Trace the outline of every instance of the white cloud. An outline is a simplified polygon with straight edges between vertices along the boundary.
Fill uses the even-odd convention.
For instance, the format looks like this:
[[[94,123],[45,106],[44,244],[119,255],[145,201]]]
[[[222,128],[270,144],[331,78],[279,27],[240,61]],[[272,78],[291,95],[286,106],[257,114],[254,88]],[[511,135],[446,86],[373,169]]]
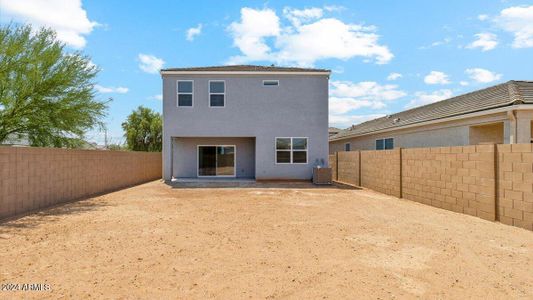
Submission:
[[[199,24],[195,27],[189,28],[186,33],[186,39],[189,41],[193,41],[195,37],[201,34],[203,25],[201,24]]]
[[[396,80],[402,77],[403,77],[403,75],[399,73],[393,72],[394,73],[390,73],[387,77],[387,80],[392,81]]]
[[[365,26],[345,23],[335,18],[322,18],[324,10],[317,8],[311,8],[300,10],[289,8],[284,9],[283,14],[289,21],[290,25],[284,26],[275,12],[271,9],[258,10],[250,8],[241,8],[241,21],[231,23],[228,29],[233,38],[234,44],[243,54],[229,58],[228,63],[245,63],[253,61],[270,61],[280,64],[295,64],[303,66],[311,66],[318,60],[332,58],[345,60],[358,56],[374,60],[379,64],[387,63],[394,57],[387,47],[378,43],[379,36],[375,33],[376,29],[374,26]],[[273,40],[270,44],[268,38]]]
[[[499,80],[500,79],[502,75],[485,69],[479,68],[470,68],[465,70],[465,73],[473,80],[479,83],[488,83]]]
[[[366,121],[378,118],[383,117],[386,115],[384,114],[376,114],[354,115],[332,115],[330,114],[329,118],[329,122],[330,126],[341,128],[345,128],[349,127],[354,124],[358,124]]]
[[[477,39],[470,44],[466,46],[466,48],[473,49],[477,48],[481,48],[482,51],[488,51],[494,49],[498,44],[497,37],[495,34],[491,33],[479,33],[474,35]]]
[[[325,5],[323,9],[329,12],[338,12],[342,11],[346,9],[344,6],[336,5]]]
[[[39,0],[0,0],[0,8],[2,15],[10,17],[14,20],[21,22],[28,23],[38,27],[48,27],[54,29],[57,33],[57,39],[74,48],[81,49],[86,45],[86,36],[99,24],[88,19],[87,13],[82,6],[81,0],[49,0],[45,1]]]
[[[477,16],[478,20],[483,21],[487,20],[489,17],[489,16],[485,14],[481,14]]]
[[[303,23],[307,23],[310,21],[321,18],[323,14],[323,10],[320,8],[315,8],[317,7],[304,9],[301,10],[287,7],[283,9],[283,13],[284,17],[288,19],[294,26],[298,27]]]
[[[95,85],[94,88],[100,93],[113,93],[124,94],[128,92],[129,90],[128,88],[124,87],[106,87],[99,85]]]
[[[352,98],[347,98],[329,97],[329,112],[336,115],[345,114],[354,110],[361,108],[366,108],[379,109],[383,108],[387,105],[380,101],[363,100],[359,100]]]
[[[149,100],[161,100],[163,99],[162,94],[158,94],[148,97]]]
[[[431,71],[429,74],[424,77],[424,82],[427,84],[448,84],[450,83],[449,76],[446,74],[442,72],[438,71]]]
[[[529,6],[517,6],[504,9],[500,12],[500,15],[495,18],[495,23],[502,29],[514,34],[514,40],[512,46],[515,48],[526,48],[533,47],[533,5]]]
[[[462,86],[467,86],[470,84],[466,81],[461,81],[458,83]]]
[[[333,69],[332,70],[333,73],[340,74],[344,73],[345,70],[343,66],[338,66]]]
[[[380,85],[379,83],[370,81],[355,83],[348,81],[332,81],[330,95],[334,97],[347,98],[353,98],[359,100],[365,100],[377,102],[382,101],[390,101],[398,99],[407,95],[404,91],[398,89],[398,86],[390,84],[384,85]]]
[[[448,37],[438,41],[433,42],[429,45],[419,47],[419,49],[426,50],[431,48],[440,46],[448,44],[452,41],[452,39]]]
[[[257,10],[249,8],[241,8],[241,22],[232,22],[228,28],[232,35],[234,45],[239,48],[243,55],[230,58],[233,63],[242,63],[247,61],[266,60],[270,60],[271,51],[270,47],[266,44],[265,38],[269,37],[278,36],[280,33],[279,19],[275,12],[271,9]]]
[[[374,109],[381,109],[386,107],[386,102],[396,100],[405,96],[405,92],[399,89],[397,85],[384,85],[374,82],[360,82],[356,83],[347,81],[332,81],[330,91],[329,106],[330,122],[341,127],[346,127],[355,123],[363,121],[361,116],[355,116],[350,114],[354,111],[361,108]],[[367,119],[372,119],[376,117],[375,115],[369,115]]]
[[[432,103],[447,99],[451,97],[452,97],[453,93],[451,90],[447,89],[442,89],[430,93],[424,92],[416,92],[415,94],[415,98],[410,101],[405,107],[408,108],[412,108]]]
[[[139,68],[143,71],[147,73],[153,74],[157,74],[164,64],[165,63],[163,59],[155,57],[156,56],[145,54],[139,54],[138,56],[139,64]]]

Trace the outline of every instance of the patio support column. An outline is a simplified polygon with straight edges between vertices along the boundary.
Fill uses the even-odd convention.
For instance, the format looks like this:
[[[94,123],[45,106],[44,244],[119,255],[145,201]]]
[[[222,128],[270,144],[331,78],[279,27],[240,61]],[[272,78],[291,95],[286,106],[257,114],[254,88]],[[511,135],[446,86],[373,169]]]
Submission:
[[[515,125],[515,122],[513,122],[510,120],[505,120],[504,123],[504,139],[503,143],[506,144],[512,144],[512,138],[514,141],[514,136],[512,132]]]
[[[516,111],[516,143],[531,143],[531,124],[533,120],[533,111]]]
[[[168,181],[172,180],[172,163],[173,165],[172,159],[173,139],[174,138],[170,137],[168,138],[164,138],[163,141],[162,154],[163,180]]]

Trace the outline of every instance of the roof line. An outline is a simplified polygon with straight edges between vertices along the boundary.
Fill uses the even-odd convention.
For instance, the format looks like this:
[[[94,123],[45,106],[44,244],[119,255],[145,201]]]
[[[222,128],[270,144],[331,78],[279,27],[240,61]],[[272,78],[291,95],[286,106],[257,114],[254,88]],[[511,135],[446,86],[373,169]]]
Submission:
[[[421,126],[423,126],[427,123],[438,123],[452,121],[447,119],[455,119],[462,116],[471,117],[467,115],[476,114],[485,111],[495,110],[501,108],[516,106],[516,109],[520,109],[520,106],[532,106],[528,108],[533,110],[533,104],[523,103],[516,103],[513,101],[504,104],[465,113],[457,114],[445,117],[422,121],[405,124],[401,126],[393,127],[388,127],[370,131],[359,134],[355,134],[338,137],[332,136],[328,141],[334,141],[343,140],[347,139],[354,138],[366,135],[375,134],[380,132],[400,130],[406,128]]]
[[[191,74],[207,74],[205,75],[211,74],[232,75],[230,74],[239,75],[260,75],[264,74],[293,75],[330,75],[332,71],[169,71],[161,70],[160,73],[162,75],[168,75]]]
[[[518,104],[520,104],[524,103],[524,100],[522,95],[515,81],[512,80],[508,82],[508,88],[509,96],[511,100],[511,102]]]
[[[481,92],[486,91],[490,89],[494,89],[503,85],[507,85],[509,83],[515,81],[510,80],[512,81],[505,82],[495,85],[487,87],[482,89],[476,90],[448,98],[443,100],[439,101],[438,102],[439,103],[447,102],[455,99],[459,97],[462,97],[473,94],[477,94]],[[437,102],[433,102],[434,103],[430,103],[420,106],[419,106],[406,110],[392,114],[390,115],[392,116],[396,114],[408,112],[413,110],[417,110],[422,108],[436,104]]]

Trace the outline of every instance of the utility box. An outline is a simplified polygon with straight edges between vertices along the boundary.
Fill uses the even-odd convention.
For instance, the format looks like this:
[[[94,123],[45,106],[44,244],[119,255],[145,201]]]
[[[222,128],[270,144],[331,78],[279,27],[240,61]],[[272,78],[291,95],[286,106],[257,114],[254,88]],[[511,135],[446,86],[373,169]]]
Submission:
[[[319,185],[330,185],[332,182],[332,169],[329,167],[317,167],[313,168],[313,183]]]

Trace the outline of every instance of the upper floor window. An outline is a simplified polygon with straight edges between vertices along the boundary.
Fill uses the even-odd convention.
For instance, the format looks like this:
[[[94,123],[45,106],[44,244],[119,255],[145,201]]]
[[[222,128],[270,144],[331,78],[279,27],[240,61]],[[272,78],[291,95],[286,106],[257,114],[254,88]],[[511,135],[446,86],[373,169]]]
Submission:
[[[225,81],[218,81],[213,80],[209,81],[209,106],[212,107],[224,107],[225,105]]]
[[[351,144],[349,143],[345,143],[344,146],[344,151],[351,151]]]
[[[305,137],[284,137],[280,138],[276,138],[276,164],[306,164],[307,162],[308,139]]]
[[[177,95],[178,93],[177,101],[177,106],[180,107],[192,107],[193,105],[193,81],[191,80],[178,80],[177,85]]]
[[[278,86],[279,84],[279,80],[263,80],[263,86]]]
[[[376,150],[387,150],[394,149],[394,139],[392,138],[388,138],[384,139],[380,139],[376,140]]]

